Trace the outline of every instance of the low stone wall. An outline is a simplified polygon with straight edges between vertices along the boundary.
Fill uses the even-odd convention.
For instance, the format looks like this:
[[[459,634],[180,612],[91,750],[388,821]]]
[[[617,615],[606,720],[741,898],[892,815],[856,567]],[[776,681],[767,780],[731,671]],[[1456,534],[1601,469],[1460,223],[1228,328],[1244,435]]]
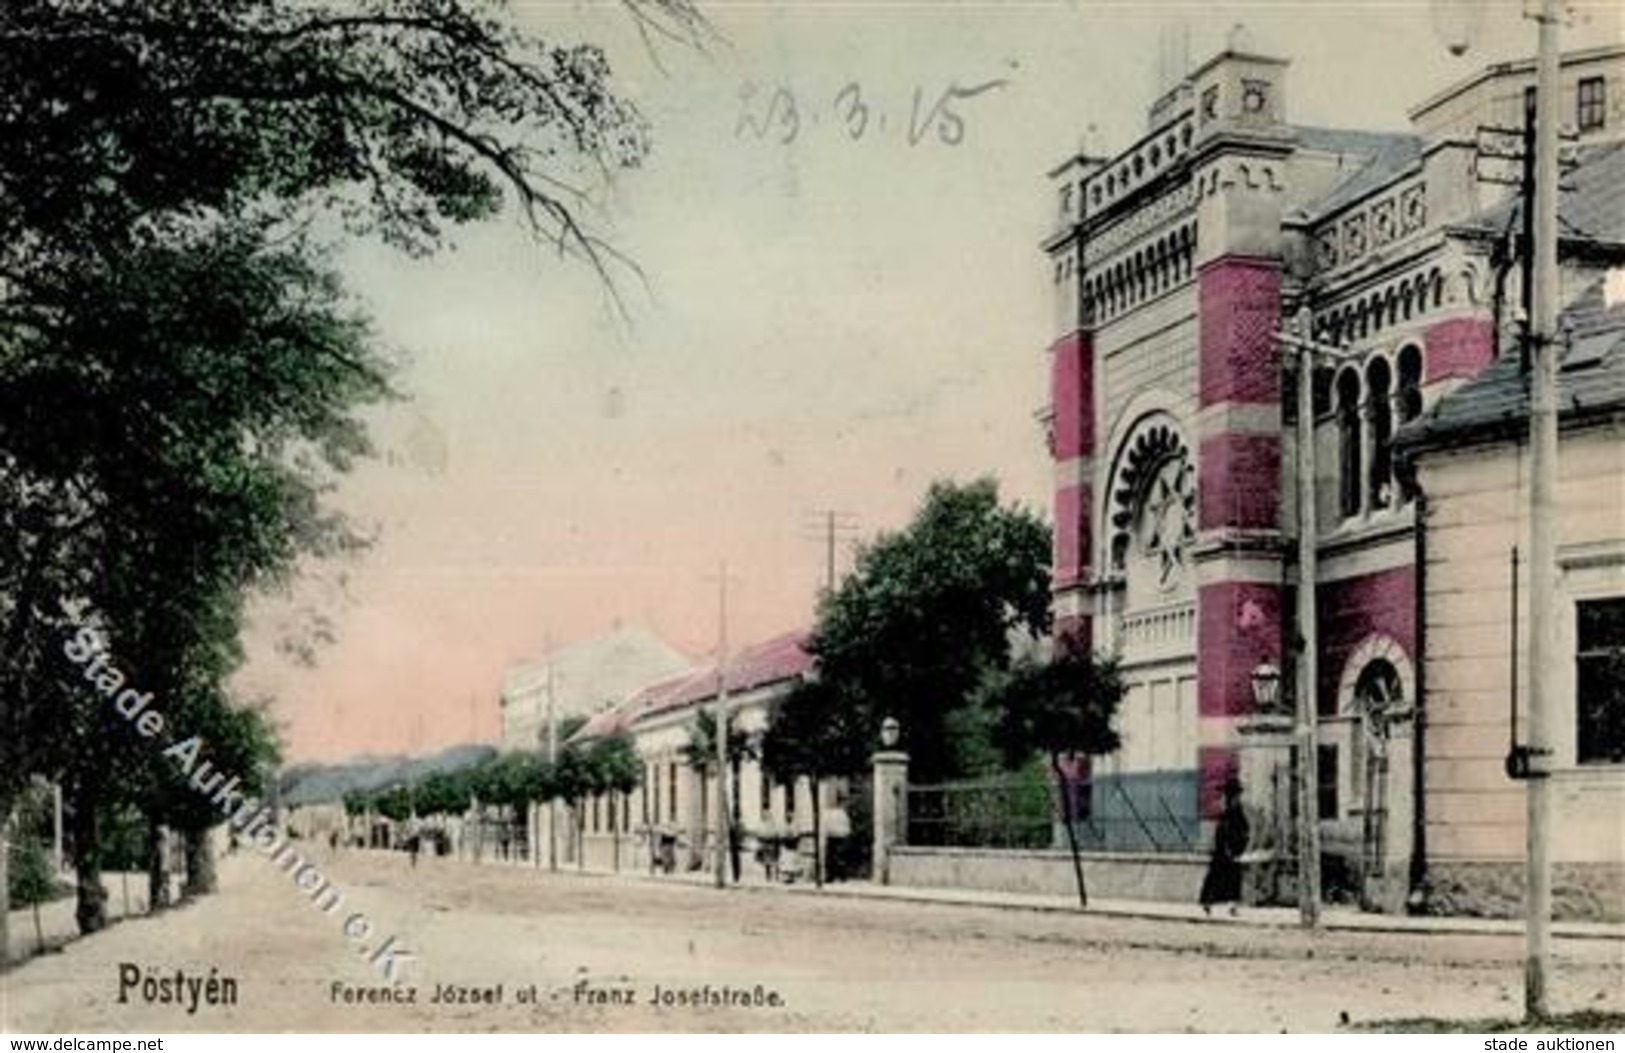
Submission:
[[[1434,862],[1429,866],[1427,910],[1429,914],[1506,918],[1522,918],[1525,877],[1523,862]],[[1625,866],[1607,863],[1558,863],[1553,866],[1553,916],[1560,920],[1625,921]]]
[[[1076,889],[1070,854],[1066,851],[919,847],[893,847],[890,858],[890,884],[902,886],[957,888],[1067,896],[1075,895]],[[1208,862],[1206,856],[1194,854],[1083,853],[1082,858],[1085,882],[1090,896],[1106,899],[1138,899],[1196,902]]]

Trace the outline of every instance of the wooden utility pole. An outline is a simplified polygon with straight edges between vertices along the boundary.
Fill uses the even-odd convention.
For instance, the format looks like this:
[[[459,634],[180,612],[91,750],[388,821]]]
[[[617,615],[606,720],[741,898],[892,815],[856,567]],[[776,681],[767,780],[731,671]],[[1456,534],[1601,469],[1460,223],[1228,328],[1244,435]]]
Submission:
[[[545,698],[547,733],[547,754],[550,771],[557,765],[558,735],[555,690],[554,653],[550,634],[547,643],[547,658]],[[554,796],[548,800],[548,866],[550,871],[556,872],[558,868],[558,846],[557,837],[558,815],[558,798]]]
[[[1299,745],[1298,782],[1299,909],[1301,926],[1310,929],[1318,928],[1321,888],[1318,789],[1318,707],[1316,703],[1318,660],[1318,619],[1316,589],[1318,577],[1318,521],[1316,503],[1313,398],[1314,365],[1309,312],[1302,308],[1298,314],[1298,335],[1305,341],[1298,346],[1297,421],[1298,586],[1297,595],[1299,634],[1303,643],[1297,656],[1296,703],[1296,739]]]
[[[1551,799],[1551,708],[1557,699],[1561,674],[1557,633],[1560,604],[1556,558],[1556,495],[1558,448],[1557,378],[1559,350],[1557,324],[1560,276],[1558,254],[1560,55],[1559,27],[1562,10],[1558,0],[1539,0],[1538,39],[1534,109],[1533,163],[1525,168],[1524,204],[1531,247],[1524,262],[1530,312],[1524,342],[1529,370],[1530,491],[1528,521],[1529,610],[1529,681],[1526,744],[1515,744],[1507,762],[1509,775],[1526,781],[1526,859],[1525,892],[1526,939],[1525,1012],[1530,1021],[1549,1017],[1550,926],[1552,902],[1550,847]],[[1485,3],[1450,5],[1436,3],[1436,10],[1471,15],[1468,22],[1451,28],[1450,51],[1459,56],[1471,47]]]
[[[823,543],[825,551],[825,577],[824,586],[827,593],[833,593],[836,580],[836,565],[837,541],[839,537],[856,533],[858,527],[856,515],[829,508],[805,513],[804,536]]]
[[[1314,433],[1314,359],[1318,353],[1334,360],[1349,356],[1349,349],[1313,340],[1309,308],[1300,307],[1291,330],[1276,334],[1281,343],[1297,350],[1296,495],[1298,543],[1297,632],[1299,643],[1296,660],[1294,739],[1297,756],[1295,794],[1299,875],[1298,890],[1300,922],[1308,930],[1319,927],[1322,878],[1318,798],[1318,616],[1316,590],[1318,575],[1318,527]]]
[[[726,559],[719,566],[719,637],[717,663],[717,690],[714,721],[716,745],[717,784],[716,805],[717,809],[715,886],[719,889],[725,887],[730,843],[730,817],[728,786],[729,769],[727,744],[728,740],[728,696],[727,663],[728,659],[727,602],[728,575]]]
[[[1558,692],[1557,639],[1558,606],[1555,549],[1558,424],[1557,415],[1558,186],[1559,10],[1558,0],[1542,0],[1539,14],[1533,209],[1532,307],[1528,337],[1531,352],[1529,565],[1530,581],[1530,689],[1528,701],[1528,768],[1526,784],[1526,945],[1525,1004],[1527,1017],[1536,1020],[1549,1016],[1548,985],[1552,897],[1550,865],[1550,711]]]

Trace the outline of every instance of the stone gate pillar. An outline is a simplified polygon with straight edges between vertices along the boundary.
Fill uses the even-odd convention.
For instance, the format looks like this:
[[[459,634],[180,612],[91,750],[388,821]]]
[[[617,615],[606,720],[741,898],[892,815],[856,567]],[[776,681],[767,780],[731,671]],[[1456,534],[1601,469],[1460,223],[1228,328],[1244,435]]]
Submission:
[[[1239,721],[1238,774],[1243,786],[1243,803],[1252,825],[1250,850],[1259,852],[1262,862],[1247,869],[1248,903],[1284,903],[1295,896],[1295,888],[1288,887],[1288,876],[1295,872],[1293,781],[1294,722],[1291,715],[1277,711],[1251,714]]]
[[[906,795],[909,755],[904,751],[888,748],[875,753],[872,758],[873,805],[873,878],[881,884],[890,884],[890,856],[892,847],[907,844],[907,808]]]

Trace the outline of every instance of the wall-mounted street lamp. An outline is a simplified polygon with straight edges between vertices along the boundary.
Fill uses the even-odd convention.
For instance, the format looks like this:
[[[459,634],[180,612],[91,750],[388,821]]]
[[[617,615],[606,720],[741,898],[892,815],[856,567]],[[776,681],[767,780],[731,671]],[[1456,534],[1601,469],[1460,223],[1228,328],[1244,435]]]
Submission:
[[[900,741],[900,722],[894,717],[888,716],[883,719],[880,729],[880,742],[883,748],[893,751]]]

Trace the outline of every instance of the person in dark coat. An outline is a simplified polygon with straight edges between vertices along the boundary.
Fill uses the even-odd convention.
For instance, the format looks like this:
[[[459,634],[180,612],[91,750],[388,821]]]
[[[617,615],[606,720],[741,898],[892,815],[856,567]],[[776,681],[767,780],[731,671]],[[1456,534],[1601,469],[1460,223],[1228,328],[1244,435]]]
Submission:
[[[1205,913],[1210,914],[1214,903],[1229,903],[1231,915],[1236,915],[1242,894],[1243,869],[1240,861],[1249,844],[1250,828],[1241,802],[1242,786],[1233,775],[1223,786],[1224,806],[1216,827],[1211,858],[1201,891],[1200,902]]]

